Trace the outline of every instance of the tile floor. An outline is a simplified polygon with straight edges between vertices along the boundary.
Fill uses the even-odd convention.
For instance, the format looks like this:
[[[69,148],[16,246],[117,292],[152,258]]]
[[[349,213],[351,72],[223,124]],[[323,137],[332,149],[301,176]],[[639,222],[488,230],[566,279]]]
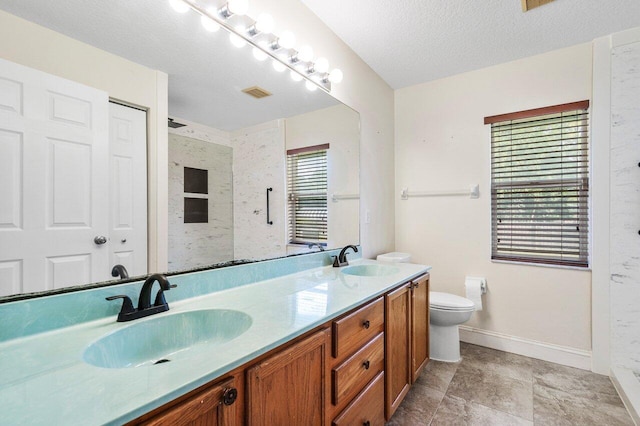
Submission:
[[[586,371],[474,345],[461,343],[462,361],[458,363],[444,363],[431,360],[387,425],[456,425],[603,425],[633,425],[633,421],[624,407],[609,378]]]

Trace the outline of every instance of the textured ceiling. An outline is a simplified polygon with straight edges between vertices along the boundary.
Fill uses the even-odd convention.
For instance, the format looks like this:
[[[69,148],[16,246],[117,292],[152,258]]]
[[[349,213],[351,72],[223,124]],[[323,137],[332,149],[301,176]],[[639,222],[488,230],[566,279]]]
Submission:
[[[288,72],[278,73],[273,70],[270,61],[259,62],[254,59],[248,46],[241,49],[231,46],[226,31],[220,30],[215,33],[207,33],[200,24],[198,15],[194,13],[179,14],[173,11],[167,0],[0,0],[0,9],[153,69],[164,71],[169,75],[169,115],[178,117],[227,131],[234,130],[280,118],[284,118],[338,104],[331,96],[319,90],[311,92],[305,89],[303,82],[292,82]],[[257,85],[271,92],[273,96],[257,100],[241,92],[241,89]]]
[[[590,41],[595,38],[640,25],[640,0],[558,0],[527,12],[522,12],[520,0],[398,0],[301,0],[341,38],[392,87],[396,89],[541,53]]]

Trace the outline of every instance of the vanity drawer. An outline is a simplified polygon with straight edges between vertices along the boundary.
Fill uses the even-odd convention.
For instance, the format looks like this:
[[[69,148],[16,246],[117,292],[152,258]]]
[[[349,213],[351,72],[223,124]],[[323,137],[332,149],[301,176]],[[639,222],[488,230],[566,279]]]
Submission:
[[[334,405],[338,405],[353,398],[370,380],[384,369],[384,333],[381,333],[337,367],[332,370],[332,380],[333,384],[332,395],[332,401]]]
[[[365,425],[370,426],[384,426],[385,422],[384,415],[384,404],[380,402],[384,400],[384,372],[381,372],[349,405],[345,410],[333,420],[332,425],[337,426]]]
[[[333,343],[332,354],[334,358],[339,358],[351,353],[378,334],[384,331],[384,307],[383,298],[379,298],[354,312],[338,320],[333,321],[332,328]]]

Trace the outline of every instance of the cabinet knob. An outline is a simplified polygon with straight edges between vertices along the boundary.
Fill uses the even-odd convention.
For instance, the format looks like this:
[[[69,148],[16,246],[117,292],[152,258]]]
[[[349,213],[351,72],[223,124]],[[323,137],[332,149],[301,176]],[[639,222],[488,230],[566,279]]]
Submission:
[[[419,286],[419,282],[416,282],[413,284],[414,288],[418,288]]]
[[[365,360],[367,361],[363,362],[363,366],[367,371],[370,367],[370,362],[369,360]]]
[[[363,328],[368,329],[370,328],[370,321],[368,320],[364,320],[362,324]]]
[[[227,388],[223,390],[222,400],[223,404],[229,406],[227,405],[231,405],[236,401],[238,394],[238,392],[236,388]]]

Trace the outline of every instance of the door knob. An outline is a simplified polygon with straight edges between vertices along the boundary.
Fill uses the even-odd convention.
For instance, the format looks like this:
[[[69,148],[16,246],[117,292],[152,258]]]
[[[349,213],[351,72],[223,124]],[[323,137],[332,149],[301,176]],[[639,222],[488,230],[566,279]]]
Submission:
[[[107,238],[104,236],[96,236],[94,239],[94,243],[97,245],[101,245],[106,243],[107,242]]]

